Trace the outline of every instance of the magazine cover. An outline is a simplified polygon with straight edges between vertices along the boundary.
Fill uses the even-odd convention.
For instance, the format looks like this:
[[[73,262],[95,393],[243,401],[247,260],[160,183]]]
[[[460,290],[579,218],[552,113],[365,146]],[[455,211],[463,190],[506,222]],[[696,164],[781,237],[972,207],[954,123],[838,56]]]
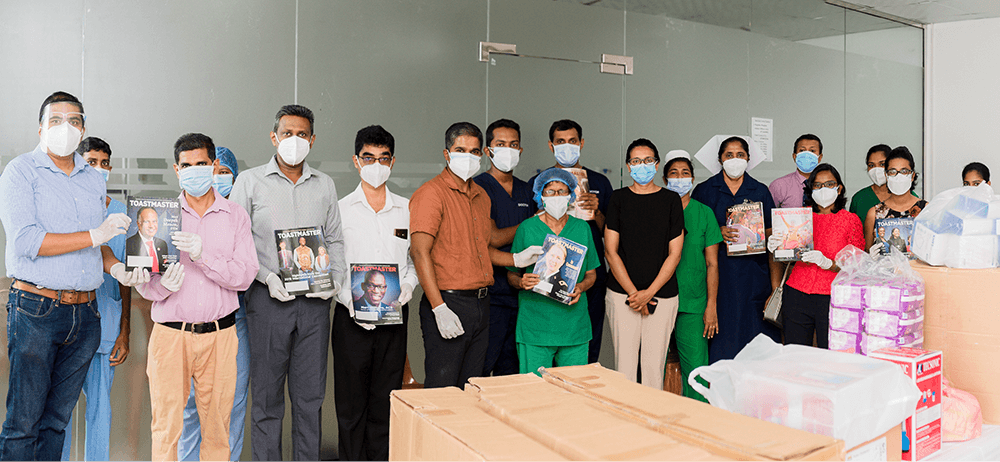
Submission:
[[[127,214],[132,220],[126,233],[126,270],[130,271],[137,267],[148,268],[151,273],[162,273],[171,263],[178,262],[179,252],[171,242],[171,234],[181,230],[181,211],[179,198],[149,198],[128,196],[127,201]]]
[[[364,263],[352,263],[350,267],[351,287],[355,320],[359,322],[376,325],[386,325],[403,324],[402,315],[397,302],[400,292],[398,265],[394,264]]]
[[[333,290],[333,285],[331,269],[331,260],[327,251],[321,226],[280,230],[275,230],[279,270],[279,275],[282,279],[286,289],[290,295],[301,295],[307,293]]]
[[[562,303],[568,304],[578,279],[583,260],[587,251],[587,247],[564,238],[559,237],[553,234],[548,234],[544,240],[543,253],[534,267],[533,273],[539,275],[540,281],[532,290]]]
[[[730,207],[727,212],[727,226],[736,229],[739,234],[736,242],[727,242],[727,252],[729,256],[758,254],[766,252],[766,244],[762,202],[746,202]]]
[[[575,190],[575,194],[578,199],[581,197],[581,194],[590,192],[589,189],[589,182],[586,171],[581,168],[563,168],[563,170],[567,171],[574,175],[577,181],[577,186]],[[571,216],[587,221],[594,220],[594,210],[584,210],[577,207],[575,203],[570,203],[567,212]]]
[[[772,233],[780,233],[784,235],[782,244],[774,252],[774,260],[779,261],[799,261],[803,253],[814,249],[813,240],[813,222],[812,209],[807,207],[800,208],[781,208],[772,209]]]
[[[890,252],[890,246],[895,247],[909,256],[912,256],[912,238],[914,226],[914,218],[884,218],[875,220],[875,243],[882,243],[883,246],[880,253],[887,256]]]

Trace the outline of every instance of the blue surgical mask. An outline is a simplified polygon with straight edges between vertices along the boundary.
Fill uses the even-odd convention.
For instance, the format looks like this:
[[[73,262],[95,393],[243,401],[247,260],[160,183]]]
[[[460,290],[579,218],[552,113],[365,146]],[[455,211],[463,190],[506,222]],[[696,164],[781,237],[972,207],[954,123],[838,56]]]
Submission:
[[[635,166],[630,166],[630,175],[636,183],[643,185],[650,183],[653,179],[656,173],[656,163],[652,164],[642,164]]]
[[[796,154],[795,160],[798,170],[807,174],[812,172],[818,164],[819,159],[818,155],[810,151],[802,151]]]
[[[689,193],[693,186],[693,178],[668,178],[666,188],[671,191],[673,191],[682,197],[688,193]]]
[[[217,174],[213,176],[214,186],[219,193],[224,197],[229,195],[232,189],[234,179],[232,174]]]
[[[553,146],[553,150],[557,161],[562,167],[573,167],[579,161],[580,153],[580,146],[568,143]]]
[[[110,174],[110,170],[101,168],[97,168],[97,170],[101,173],[104,178],[105,182],[109,181]]]
[[[190,166],[179,170],[179,179],[180,187],[191,196],[196,197],[200,197],[206,194],[210,190],[214,183],[213,178],[214,167],[210,165],[204,166]]]

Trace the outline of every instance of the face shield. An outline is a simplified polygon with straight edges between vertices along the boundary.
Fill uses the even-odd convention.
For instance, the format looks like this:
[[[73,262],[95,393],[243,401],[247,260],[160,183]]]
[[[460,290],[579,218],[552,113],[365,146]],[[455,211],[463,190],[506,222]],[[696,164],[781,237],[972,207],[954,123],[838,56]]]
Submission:
[[[56,102],[46,106],[41,123],[40,143],[42,148],[57,156],[63,157],[71,155],[79,145],[84,131],[85,115],[79,111],[79,106],[70,102]]]

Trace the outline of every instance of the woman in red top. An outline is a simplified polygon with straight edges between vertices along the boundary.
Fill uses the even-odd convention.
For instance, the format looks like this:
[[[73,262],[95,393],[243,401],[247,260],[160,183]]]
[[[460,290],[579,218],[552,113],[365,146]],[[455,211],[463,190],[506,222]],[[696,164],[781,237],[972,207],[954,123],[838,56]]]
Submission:
[[[813,220],[814,250],[803,253],[800,262],[795,263],[783,291],[782,312],[785,344],[813,345],[814,332],[818,347],[826,349],[828,344],[829,309],[831,285],[839,269],[832,259],[848,244],[862,249],[865,243],[862,224],[858,216],[845,209],[846,201],[845,190],[838,172],[831,164],[820,164],[811,173],[804,186],[805,197],[804,206],[813,208]],[[767,247],[772,248],[773,235]]]

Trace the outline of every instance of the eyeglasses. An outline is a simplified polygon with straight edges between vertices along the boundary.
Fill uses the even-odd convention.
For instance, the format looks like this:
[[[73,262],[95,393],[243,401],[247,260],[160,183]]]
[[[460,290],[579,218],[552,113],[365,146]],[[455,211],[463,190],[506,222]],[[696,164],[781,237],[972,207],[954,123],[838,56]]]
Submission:
[[[818,190],[824,188],[836,188],[840,184],[835,180],[831,180],[823,183],[815,183],[811,186],[813,190]]]
[[[645,165],[654,164],[657,160],[653,157],[648,157],[646,158],[629,158],[628,164],[632,166],[637,166],[641,164],[647,164]]]
[[[886,170],[886,175],[894,177],[898,174],[907,175],[914,173],[914,171],[910,169],[905,169],[905,168],[900,170],[894,169],[892,169]]]
[[[561,196],[566,196],[570,195],[569,190],[562,190],[544,189],[541,194],[546,197]]]
[[[85,114],[77,112],[65,113],[52,112],[49,116],[48,121],[48,126],[51,127],[57,126],[67,122],[72,126],[79,129],[79,128],[83,127],[85,119]]]
[[[367,287],[374,290],[383,291],[387,290],[387,285],[383,284],[382,285],[374,284],[368,284]]]
[[[392,156],[383,156],[377,158],[373,156],[359,156],[359,162],[364,166],[373,164],[377,161],[382,165],[386,166],[390,166],[392,162]]]

